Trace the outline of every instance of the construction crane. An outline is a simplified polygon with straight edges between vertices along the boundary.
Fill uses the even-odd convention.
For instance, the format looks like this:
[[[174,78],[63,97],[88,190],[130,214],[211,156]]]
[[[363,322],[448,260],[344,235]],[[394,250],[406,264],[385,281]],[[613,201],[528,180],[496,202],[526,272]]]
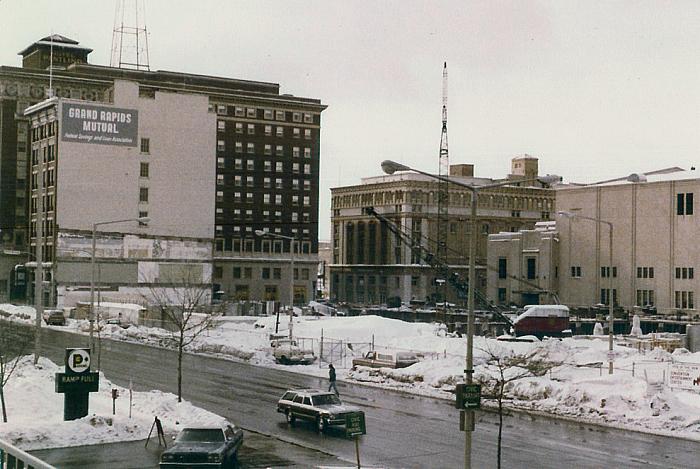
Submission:
[[[437,223],[437,250],[436,254],[439,260],[446,264],[448,263],[447,254],[448,207],[449,205],[449,189],[447,179],[439,179],[438,186],[437,208],[438,212]],[[439,160],[439,175],[443,178],[449,177],[449,158],[448,145],[447,122],[447,65],[444,61],[443,72],[442,113],[442,127],[440,143]]]

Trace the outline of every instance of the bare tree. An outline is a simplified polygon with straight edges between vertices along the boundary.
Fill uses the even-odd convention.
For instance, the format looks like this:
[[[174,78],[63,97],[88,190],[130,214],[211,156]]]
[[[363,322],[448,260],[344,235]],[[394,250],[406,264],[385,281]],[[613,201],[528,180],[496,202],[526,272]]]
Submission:
[[[4,389],[11,378],[25,352],[27,351],[32,341],[33,332],[26,327],[19,326],[18,324],[0,319],[1,324],[0,327],[0,405],[2,409],[2,414],[3,422],[7,423],[7,412]]]
[[[563,362],[553,360],[548,349],[543,346],[537,346],[523,353],[517,353],[512,350],[488,341],[485,347],[478,349],[486,355],[486,361],[481,369],[481,373],[476,376],[476,382],[482,385],[482,395],[486,398],[496,400],[499,420],[497,447],[497,467],[501,469],[501,464],[504,400],[508,398],[512,383],[525,378],[543,376],[552,369],[563,364]]]
[[[177,388],[178,402],[182,402],[182,361],[185,348],[191,344],[204,332],[212,326],[212,319],[224,310],[224,304],[211,305],[211,284],[203,283],[202,264],[174,264],[168,266],[166,273],[162,265],[158,283],[149,288],[149,295],[143,295],[151,308],[159,311],[162,319],[172,326],[171,337],[178,352],[177,375]]]

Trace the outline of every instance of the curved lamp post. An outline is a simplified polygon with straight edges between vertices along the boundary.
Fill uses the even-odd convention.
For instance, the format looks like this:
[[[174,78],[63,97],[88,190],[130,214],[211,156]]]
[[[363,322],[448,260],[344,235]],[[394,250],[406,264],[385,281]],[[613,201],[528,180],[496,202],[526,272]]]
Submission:
[[[563,179],[559,176],[550,175],[534,178],[501,181],[496,183],[481,185],[475,185],[469,184],[443,176],[431,174],[390,160],[386,160],[381,163],[382,170],[390,175],[398,171],[411,171],[467,189],[471,192],[471,203],[470,228],[471,232],[469,248],[469,272],[468,295],[468,320],[465,380],[466,384],[473,384],[473,343],[475,316],[475,303],[474,299],[475,293],[476,264],[475,259],[477,231],[477,212],[478,192],[483,189],[540,181],[546,184],[558,183]],[[471,468],[472,441],[471,432],[474,425],[474,410],[465,410],[465,468]]]
[[[92,227],[91,252],[91,270],[90,293],[90,304],[89,327],[89,343],[90,353],[92,354],[94,347],[94,332],[95,310],[94,305],[95,273],[96,235],[98,226],[136,221],[140,224],[145,224],[150,221],[150,217],[139,217],[137,218],[132,218],[108,221],[93,223]]]

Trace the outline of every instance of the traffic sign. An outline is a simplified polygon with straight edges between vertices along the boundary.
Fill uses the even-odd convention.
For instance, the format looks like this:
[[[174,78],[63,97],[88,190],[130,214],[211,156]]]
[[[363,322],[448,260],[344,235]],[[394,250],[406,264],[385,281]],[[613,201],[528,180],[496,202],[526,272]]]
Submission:
[[[456,407],[460,409],[480,409],[481,389],[481,384],[458,384],[456,387]]]
[[[364,412],[353,412],[355,413],[346,414],[346,420],[345,424],[346,432],[346,436],[352,437],[366,434],[365,417]]]

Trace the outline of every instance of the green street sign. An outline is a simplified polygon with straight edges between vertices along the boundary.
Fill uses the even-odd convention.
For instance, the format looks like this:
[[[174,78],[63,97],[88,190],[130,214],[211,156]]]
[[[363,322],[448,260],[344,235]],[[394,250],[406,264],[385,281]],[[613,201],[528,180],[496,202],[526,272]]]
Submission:
[[[481,384],[458,384],[456,387],[456,408],[463,409],[480,409],[481,391]]]
[[[354,413],[346,414],[346,423],[345,421],[346,436],[351,437],[357,436],[366,434],[365,417],[364,412],[356,412]]]

